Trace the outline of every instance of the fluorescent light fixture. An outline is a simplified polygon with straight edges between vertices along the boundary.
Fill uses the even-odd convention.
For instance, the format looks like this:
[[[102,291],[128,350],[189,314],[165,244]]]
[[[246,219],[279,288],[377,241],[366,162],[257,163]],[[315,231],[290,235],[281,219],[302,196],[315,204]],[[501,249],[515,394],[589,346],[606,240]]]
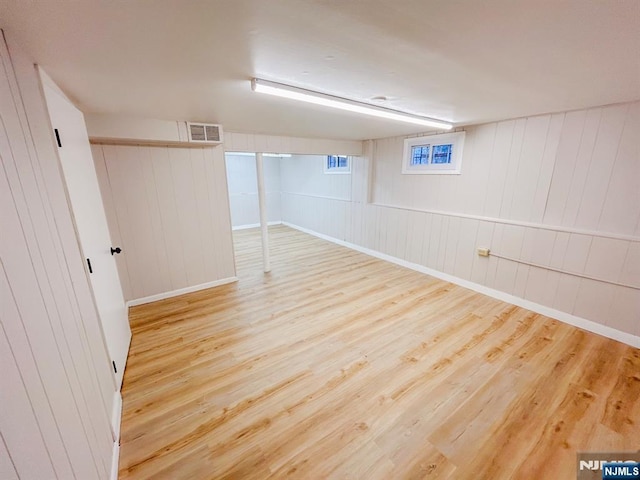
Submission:
[[[446,130],[450,130],[453,126],[452,124],[434,119],[405,113],[349,100],[325,94],[265,80],[254,78],[252,81],[252,90],[258,92],[291,99],[314,104],[382,118],[436,128]]]
[[[263,153],[264,158],[265,157],[273,157],[286,158],[290,158],[291,154],[268,153]],[[247,152],[226,152],[224,153],[228,155],[245,156],[255,156],[255,153]]]

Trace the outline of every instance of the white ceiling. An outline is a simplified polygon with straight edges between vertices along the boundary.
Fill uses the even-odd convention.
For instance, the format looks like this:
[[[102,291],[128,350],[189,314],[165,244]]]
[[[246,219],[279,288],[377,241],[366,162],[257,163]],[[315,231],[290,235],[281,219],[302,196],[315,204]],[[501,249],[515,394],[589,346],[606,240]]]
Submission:
[[[447,0],[222,0],[212,1],[148,0],[110,1],[98,0],[54,1],[0,0],[0,26],[34,57],[83,111],[125,114],[154,118],[217,122],[230,131],[336,138],[364,139],[420,132],[426,128],[376,119],[256,94],[250,90],[250,78],[259,77],[367,102],[374,96],[387,96],[386,107],[450,121],[462,125],[640,99],[640,0]]]

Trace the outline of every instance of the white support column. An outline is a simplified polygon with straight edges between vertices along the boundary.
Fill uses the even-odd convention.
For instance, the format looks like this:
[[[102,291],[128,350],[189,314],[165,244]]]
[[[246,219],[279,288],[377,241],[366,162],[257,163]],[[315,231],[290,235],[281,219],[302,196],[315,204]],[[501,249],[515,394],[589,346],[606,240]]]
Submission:
[[[268,227],[266,195],[264,179],[263,154],[261,153],[256,153],[256,168],[260,219],[263,256],[263,269],[265,273],[269,272],[271,270],[270,265],[269,248]]]

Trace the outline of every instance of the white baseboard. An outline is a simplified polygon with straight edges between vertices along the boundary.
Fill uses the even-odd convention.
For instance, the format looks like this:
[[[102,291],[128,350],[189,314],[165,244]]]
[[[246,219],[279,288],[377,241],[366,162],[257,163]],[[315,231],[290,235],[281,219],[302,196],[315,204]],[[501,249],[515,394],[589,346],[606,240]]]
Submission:
[[[110,477],[110,480],[118,480],[119,460],[119,454],[120,446],[119,441],[115,441],[113,446],[112,461]]]
[[[114,442],[112,456],[111,474],[110,477],[111,480],[117,480],[118,476],[120,441],[120,429],[122,414],[122,398],[120,390],[114,393],[114,399],[112,408],[111,425]]]
[[[240,230],[255,228],[261,227],[260,223],[255,223],[253,224],[248,224],[236,226],[233,226],[232,229],[233,231]],[[280,221],[271,221],[267,222],[267,226],[279,225],[283,223]]]
[[[122,413],[122,397],[120,391],[116,391],[114,394],[113,406],[112,407],[111,424],[113,437],[114,441],[119,443],[120,435],[120,428]]]
[[[367,248],[328,236],[300,226],[283,221],[282,224],[317,237],[380,259],[450,282],[477,292],[558,320],[568,324],[591,332],[626,344],[636,348],[640,348],[640,337],[561,311],[497,290],[442,272]]]
[[[153,302],[181,295],[201,290],[215,287],[238,281],[238,278],[234,276],[223,279],[192,286],[158,294],[136,299],[130,300],[125,303],[127,307],[135,306]]]

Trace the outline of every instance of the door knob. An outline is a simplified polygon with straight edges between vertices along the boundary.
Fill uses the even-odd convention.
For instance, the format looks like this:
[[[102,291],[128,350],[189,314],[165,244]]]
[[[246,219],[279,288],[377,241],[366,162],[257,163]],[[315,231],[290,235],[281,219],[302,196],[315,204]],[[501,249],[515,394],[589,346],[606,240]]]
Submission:
[[[122,251],[123,250],[119,247],[114,248],[112,247],[111,247],[111,253],[112,255],[116,254],[120,254]]]

